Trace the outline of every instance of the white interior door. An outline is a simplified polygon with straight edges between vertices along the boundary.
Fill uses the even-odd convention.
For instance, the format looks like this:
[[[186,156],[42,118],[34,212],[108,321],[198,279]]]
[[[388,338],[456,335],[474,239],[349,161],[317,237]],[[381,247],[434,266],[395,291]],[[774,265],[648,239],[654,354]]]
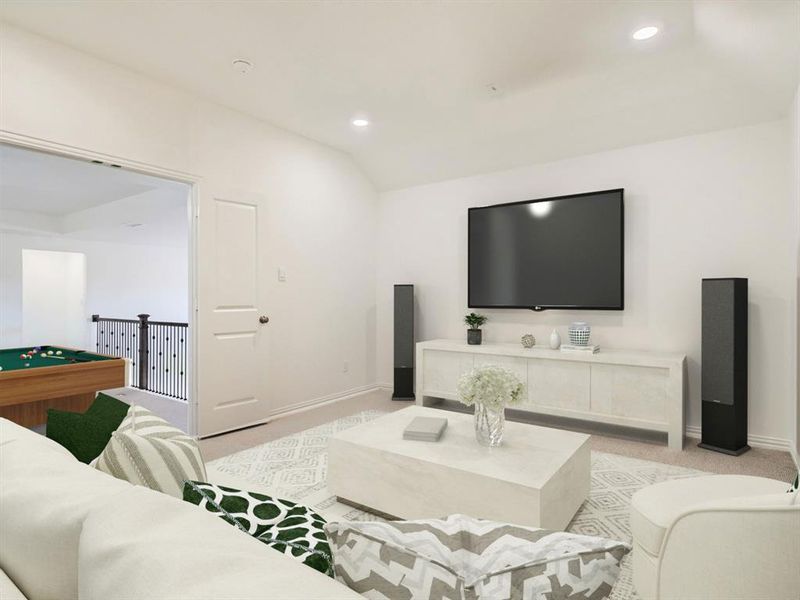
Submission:
[[[265,421],[269,416],[269,403],[263,395],[269,324],[259,322],[265,314],[259,262],[265,237],[264,204],[261,198],[242,194],[215,194],[201,202],[201,211],[198,218],[197,263],[199,299],[198,308],[198,373],[197,432],[201,437]]]
[[[89,348],[90,323],[85,309],[86,297],[86,256],[82,253],[22,249],[22,346],[56,345],[80,349]]]

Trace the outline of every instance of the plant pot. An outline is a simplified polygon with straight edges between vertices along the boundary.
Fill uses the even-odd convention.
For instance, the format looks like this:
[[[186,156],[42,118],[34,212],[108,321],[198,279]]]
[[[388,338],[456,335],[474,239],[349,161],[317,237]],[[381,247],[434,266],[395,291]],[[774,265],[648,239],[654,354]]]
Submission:
[[[481,345],[482,341],[482,329],[468,329],[467,341],[469,345]]]

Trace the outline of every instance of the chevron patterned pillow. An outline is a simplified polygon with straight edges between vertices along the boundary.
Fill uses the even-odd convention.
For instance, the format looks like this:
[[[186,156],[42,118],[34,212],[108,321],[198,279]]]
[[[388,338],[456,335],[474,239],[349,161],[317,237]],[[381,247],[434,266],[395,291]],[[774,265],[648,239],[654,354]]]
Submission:
[[[325,528],[332,551],[336,578],[358,593],[370,599],[400,598],[415,599],[441,598],[451,600],[484,600],[500,598],[518,600],[537,600],[547,598],[588,598],[602,600],[608,597],[619,574],[621,560],[632,548],[626,543],[606,539],[480,520],[462,515],[451,515],[445,519],[390,522],[351,522],[329,523]]]
[[[97,469],[124,480],[166,493],[177,498],[182,498],[184,482],[194,480],[206,480],[205,466],[197,443],[194,439],[143,407],[132,405],[127,414],[94,464]]]

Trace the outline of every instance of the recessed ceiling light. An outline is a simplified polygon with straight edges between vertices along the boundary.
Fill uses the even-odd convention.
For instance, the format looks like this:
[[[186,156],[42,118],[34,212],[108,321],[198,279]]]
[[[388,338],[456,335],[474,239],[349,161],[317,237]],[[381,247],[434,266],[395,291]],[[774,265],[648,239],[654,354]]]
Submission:
[[[253,65],[250,61],[243,59],[235,59],[232,63],[233,69],[239,73],[244,74],[248,73],[253,67]]]
[[[362,118],[356,118],[351,121],[351,122],[353,126],[363,128],[369,126],[370,122],[366,119]]]
[[[631,36],[636,40],[646,40],[651,38],[655,36],[659,31],[658,27],[652,26],[649,26],[638,29]]]

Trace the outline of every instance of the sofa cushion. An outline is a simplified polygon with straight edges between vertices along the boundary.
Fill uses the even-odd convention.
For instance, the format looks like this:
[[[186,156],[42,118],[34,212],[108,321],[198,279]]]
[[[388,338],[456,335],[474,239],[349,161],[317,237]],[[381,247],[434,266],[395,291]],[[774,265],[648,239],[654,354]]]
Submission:
[[[12,441],[21,441],[21,443],[34,446],[38,451],[45,452],[52,452],[70,458],[74,459],[71,453],[61,445],[30,429],[21,426],[5,418],[0,418],[0,446]]]
[[[32,600],[69,600],[77,597],[78,563],[78,540],[84,520],[91,510],[106,503],[113,497],[132,488],[129,484],[107,476],[78,461],[65,449],[53,441],[4,419],[0,419],[0,516],[0,565],[24,595]]]
[[[619,574],[621,560],[631,549],[626,543],[606,539],[480,520],[460,515],[451,515],[445,519],[387,522],[344,522],[327,524],[326,529],[333,552],[336,578],[367,598],[415,598],[482,599],[586,598],[601,600],[608,597]]]
[[[109,441],[96,463],[96,468],[115,477],[177,497],[182,498],[184,482],[191,480],[206,480],[206,471],[198,444],[194,439],[143,407],[133,405],[128,411],[127,415]]]
[[[633,538],[654,556],[659,556],[664,536],[668,527],[681,513],[704,503],[710,503],[742,497],[768,495],[786,492],[786,483],[766,478],[737,475],[710,475],[701,477],[678,479],[654,484],[636,492],[631,499],[630,521]]]
[[[80,540],[80,600],[301,600],[357,600],[359,596],[334,580],[238,531],[213,514],[172,497],[141,487],[136,487],[94,511],[85,522]]]
[[[183,499],[217,515],[225,521],[278,551],[292,557],[306,565],[332,577],[333,569],[330,550],[324,528],[325,520],[308,507],[262,494],[200,482],[187,482],[184,487]]]
[[[20,590],[2,569],[0,569],[0,599],[5,600],[27,600]]]
[[[87,411],[83,414],[53,409],[48,410],[47,419],[46,436],[62,445],[72,453],[78,460],[87,464],[99,456],[109,441],[113,432],[117,429],[124,419],[129,409],[129,405],[100,392]]]

